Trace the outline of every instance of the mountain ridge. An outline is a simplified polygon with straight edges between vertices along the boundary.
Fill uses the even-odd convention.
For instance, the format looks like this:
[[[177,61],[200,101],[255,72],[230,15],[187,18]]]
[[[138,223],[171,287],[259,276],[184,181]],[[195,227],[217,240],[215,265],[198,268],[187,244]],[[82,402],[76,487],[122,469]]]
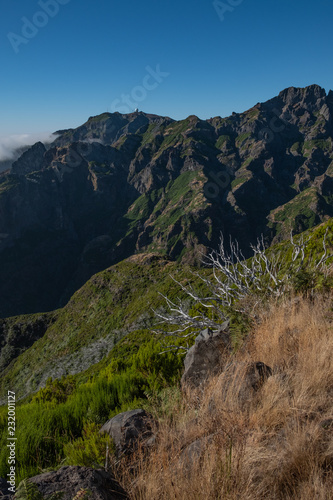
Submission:
[[[141,112],[126,115],[105,113],[90,118],[80,127],[57,132],[58,137],[47,149],[40,143],[35,144],[16,161],[9,172],[0,175],[0,317],[48,311],[65,304],[73,293],[94,274],[134,254],[142,252],[157,252],[171,259],[197,264],[206,248],[216,246],[220,232],[238,239],[242,249],[263,233],[267,244],[285,239],[291,230],[301,232],[333,215],[333,93],[315,85],[304,88],[289,87],[265,103],[259,103],[243,113],[234,113],[227,118],[215,117],[204,121],[193,115],[180,121]]]

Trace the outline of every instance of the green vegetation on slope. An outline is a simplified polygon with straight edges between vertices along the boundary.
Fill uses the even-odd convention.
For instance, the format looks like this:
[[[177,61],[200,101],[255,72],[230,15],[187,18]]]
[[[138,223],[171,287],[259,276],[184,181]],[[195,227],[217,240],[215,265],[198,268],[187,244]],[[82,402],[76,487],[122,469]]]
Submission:
[[[201,191],[206,177],[199,171],[186,171],[177,176],[175,180],[170,180],[165,188],[156,189],[146,194],[141,195],[131,206],[119,225],[128,237],[139,227],[146,230],[145,251],[159,252],[164,255],[169,255],[181,258],[187,239],[193,235],[195,239],[197,235],[191,233],[191,226],[195,221],[198,212],[208,204]]]
[[[37,392],[30,401],[17,406],[16,419],[18,423],[16,435],[19,446],[17,452],[17,468],[18,480],[36,474],[45,467],[58,467],[71,449],[70,442],[83,441],[88,425],[102,425],[105,421],[121,411],[134,408],[141,404],[138,399],[146,398],[147,394],[158,391],[175,382],[179,376],[182,364],[182,357],[174,353],[160,354],[163,347],[147,330],[140,330],[125,337],[113,350],[108,357],[91,370],[79,377],[70,376],[57,380],[48,379],[46,387]],[[6,407],[0,411],[0,476],[6,477],[7,472],[6,457],[7,428]],[[83,462],[73,465],[88,465]],[[98,443],[104,440],[100,437]]]
[[[182,365],[182,357],[172,352],[160,354],[164,347],[151,331],[153,321],[151,308],[160,309],[166,305],[159,292],[175,301],[183,296],[168,274],[174,274],[179,282],[186,283],[189,276],[196,288],[203,289],[202,281],[196,276],[191,275],[189,267],[177,265],[154,255],[141,255],[123,262],[97,275],[78,291],[67,306],[56,313],[55,321],[48,329],[46,334],[9,366],[2,378],[2,395],[9,389],[24,394],[24,379],[34,375],[37,385],[42,374],[47,377],[44,387],[17,405],[17,439],[21,444],[17,454],[18,479],[34,475],[46,467],[56,467],[63,463],[88,465],[102,459],[101,451],[105,444],[99,436],[97,429],[106,420],[121,411],[144,405],[147,398],[178,381]],[[58,365],[64,356],[77,353],[80,349],[111,333],[114,347],[99,363],[90,366],[76,375],[66,375],[56,381],[49,377],[53,364]],[[330,221],[309,232],[312,236],[306,251],[306,261],[320,258],[323,252],[322,239],[328,227],[327,246],[333,248],[333,221]],[[0,411],[0,476],[7,476],[6,456],[7,422],[5,406]],[[331,285],[331,281],[323,280],[319,272],[308,280],[304,268],[301,275],[295,276],[295,284],[302,292],[310,288],[321,289]],[[285,263],[281,272],[289,272],[292,250],[289,243],[285,242],[276,248],[269,249],[269,253],[280,251]],[[246,332],[249,325],[242,319],[242,315],[233,311],[235,331]],[[94,454],[88,455],[88,442],[93,444]],[[201,274],[210,275],[212,269],[202,269]],[[242,336],[234,340],[241,345]],[[198,313],[198,308],[189,311]]]
[[[289,202],[273,211],[271,215],[271,226],[275,224],[277,234],[286,229],[289,234],[291,229],[301,232],[315,226],[320,220],[314,209],[318,201],[318,194],[315,188],[308,188],[296,196]]]
[[[3,398],[9,387],[14,387],[18,398],[37,389],[49,376],[58,377],[65,373],[77,373],[94,363],[94,346],[98,347],[100,341],[104,341],[106,353],[127,333],[151,325],[153,314],[152,309],[165,304],[159,292],[175,297],[178,290],[174,290],[174,283],[168,274],[175,274],[181,278],[189,275],[189,268],[185,265],[181,270],[177,265],[155,255],[143,255],[123,262],[94,276],[78,291],[64,308],[56,313],[54,322],[49,327],[43,337],[37,341],[14,361],[1,374],[1,397]]]

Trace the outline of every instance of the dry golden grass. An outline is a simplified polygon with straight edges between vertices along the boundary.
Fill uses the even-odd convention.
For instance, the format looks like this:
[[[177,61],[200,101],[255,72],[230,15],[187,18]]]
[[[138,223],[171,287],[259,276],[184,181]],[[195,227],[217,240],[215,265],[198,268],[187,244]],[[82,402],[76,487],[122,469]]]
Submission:
[[[326,500],[333,499],[333,344],[332,299],[318,298],[314,300],[294,299],[278,305],[274,304],[260,313],[260,318],[245,346],[229,362],[236,362],[236,368],[232,373],[227,369],[207,385],[204,391],[190,392],[175,400],[173,408],[164,414],[161,406],[156,410],[160,416],[157,446],[148,455],[141,452],[131,459],[133,464],[123,463],[118,468],[118,478],[134,500],[175,500],[238,499],[253,500],[272,499]],[[272,367],[273,374],[256,393],[244,392],[244,380],[247,363],[261,361]]]

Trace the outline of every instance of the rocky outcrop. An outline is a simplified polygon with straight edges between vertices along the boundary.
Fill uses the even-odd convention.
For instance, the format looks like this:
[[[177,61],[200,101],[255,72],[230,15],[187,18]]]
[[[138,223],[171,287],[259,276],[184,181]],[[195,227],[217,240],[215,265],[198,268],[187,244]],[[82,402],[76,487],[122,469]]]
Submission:
[[[0,345],[1,349],[0,354],[0,371],[4,370],[10,363],[14,359],[31,346],[34,342],[42,337],[49,326],[54,322],[56,314],[50,313],[40,314],[29,318],[13,318],[2,320],[0,318]]]
[[[114,417],[105,423],[100,430],[101,433],[108,433],[111,437],[116,448],[117,455],[127,454],[137,448],[139,441],[143,447],[150,447],[154,442],[155,438],[153,430],[156,424],[151,416],[141,409],[137,409],[118,414]]]
[[[103,470],[94,469],[86,467],[74,466],[63,467],[56,471],[48,472],[38,475],[28,480],[36,485],[44,498],[56,493],[60,493],[63,500],[70,500],[82,498],[88,498],[94,500],[123,500],[129,498],[124,490],[111,475]]]
[[[198,387],[205,383],[209,377],[218,374],[223,368],[226,358],[230,351],[230,342],[228,326],[228,322],[220,326],[220,331],[213,334],[209,329],[203,331],[195,338],[195,344],[189,350],[184,360],[185,369],[181,381],[182,387]]]

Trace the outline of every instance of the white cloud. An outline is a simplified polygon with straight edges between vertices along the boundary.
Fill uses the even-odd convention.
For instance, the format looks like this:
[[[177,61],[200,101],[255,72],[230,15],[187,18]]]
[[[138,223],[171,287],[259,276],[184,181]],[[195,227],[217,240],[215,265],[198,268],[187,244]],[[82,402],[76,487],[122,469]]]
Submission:
[[[0,136],[0,161],[7,160],[15,160],[19,155],[18,149],[25,146],[29,146],[34,144],[39,141],[45,143],[49,143],[53,141],[57,136],[48,132],[37,134],[24,134],[18,135]]]

